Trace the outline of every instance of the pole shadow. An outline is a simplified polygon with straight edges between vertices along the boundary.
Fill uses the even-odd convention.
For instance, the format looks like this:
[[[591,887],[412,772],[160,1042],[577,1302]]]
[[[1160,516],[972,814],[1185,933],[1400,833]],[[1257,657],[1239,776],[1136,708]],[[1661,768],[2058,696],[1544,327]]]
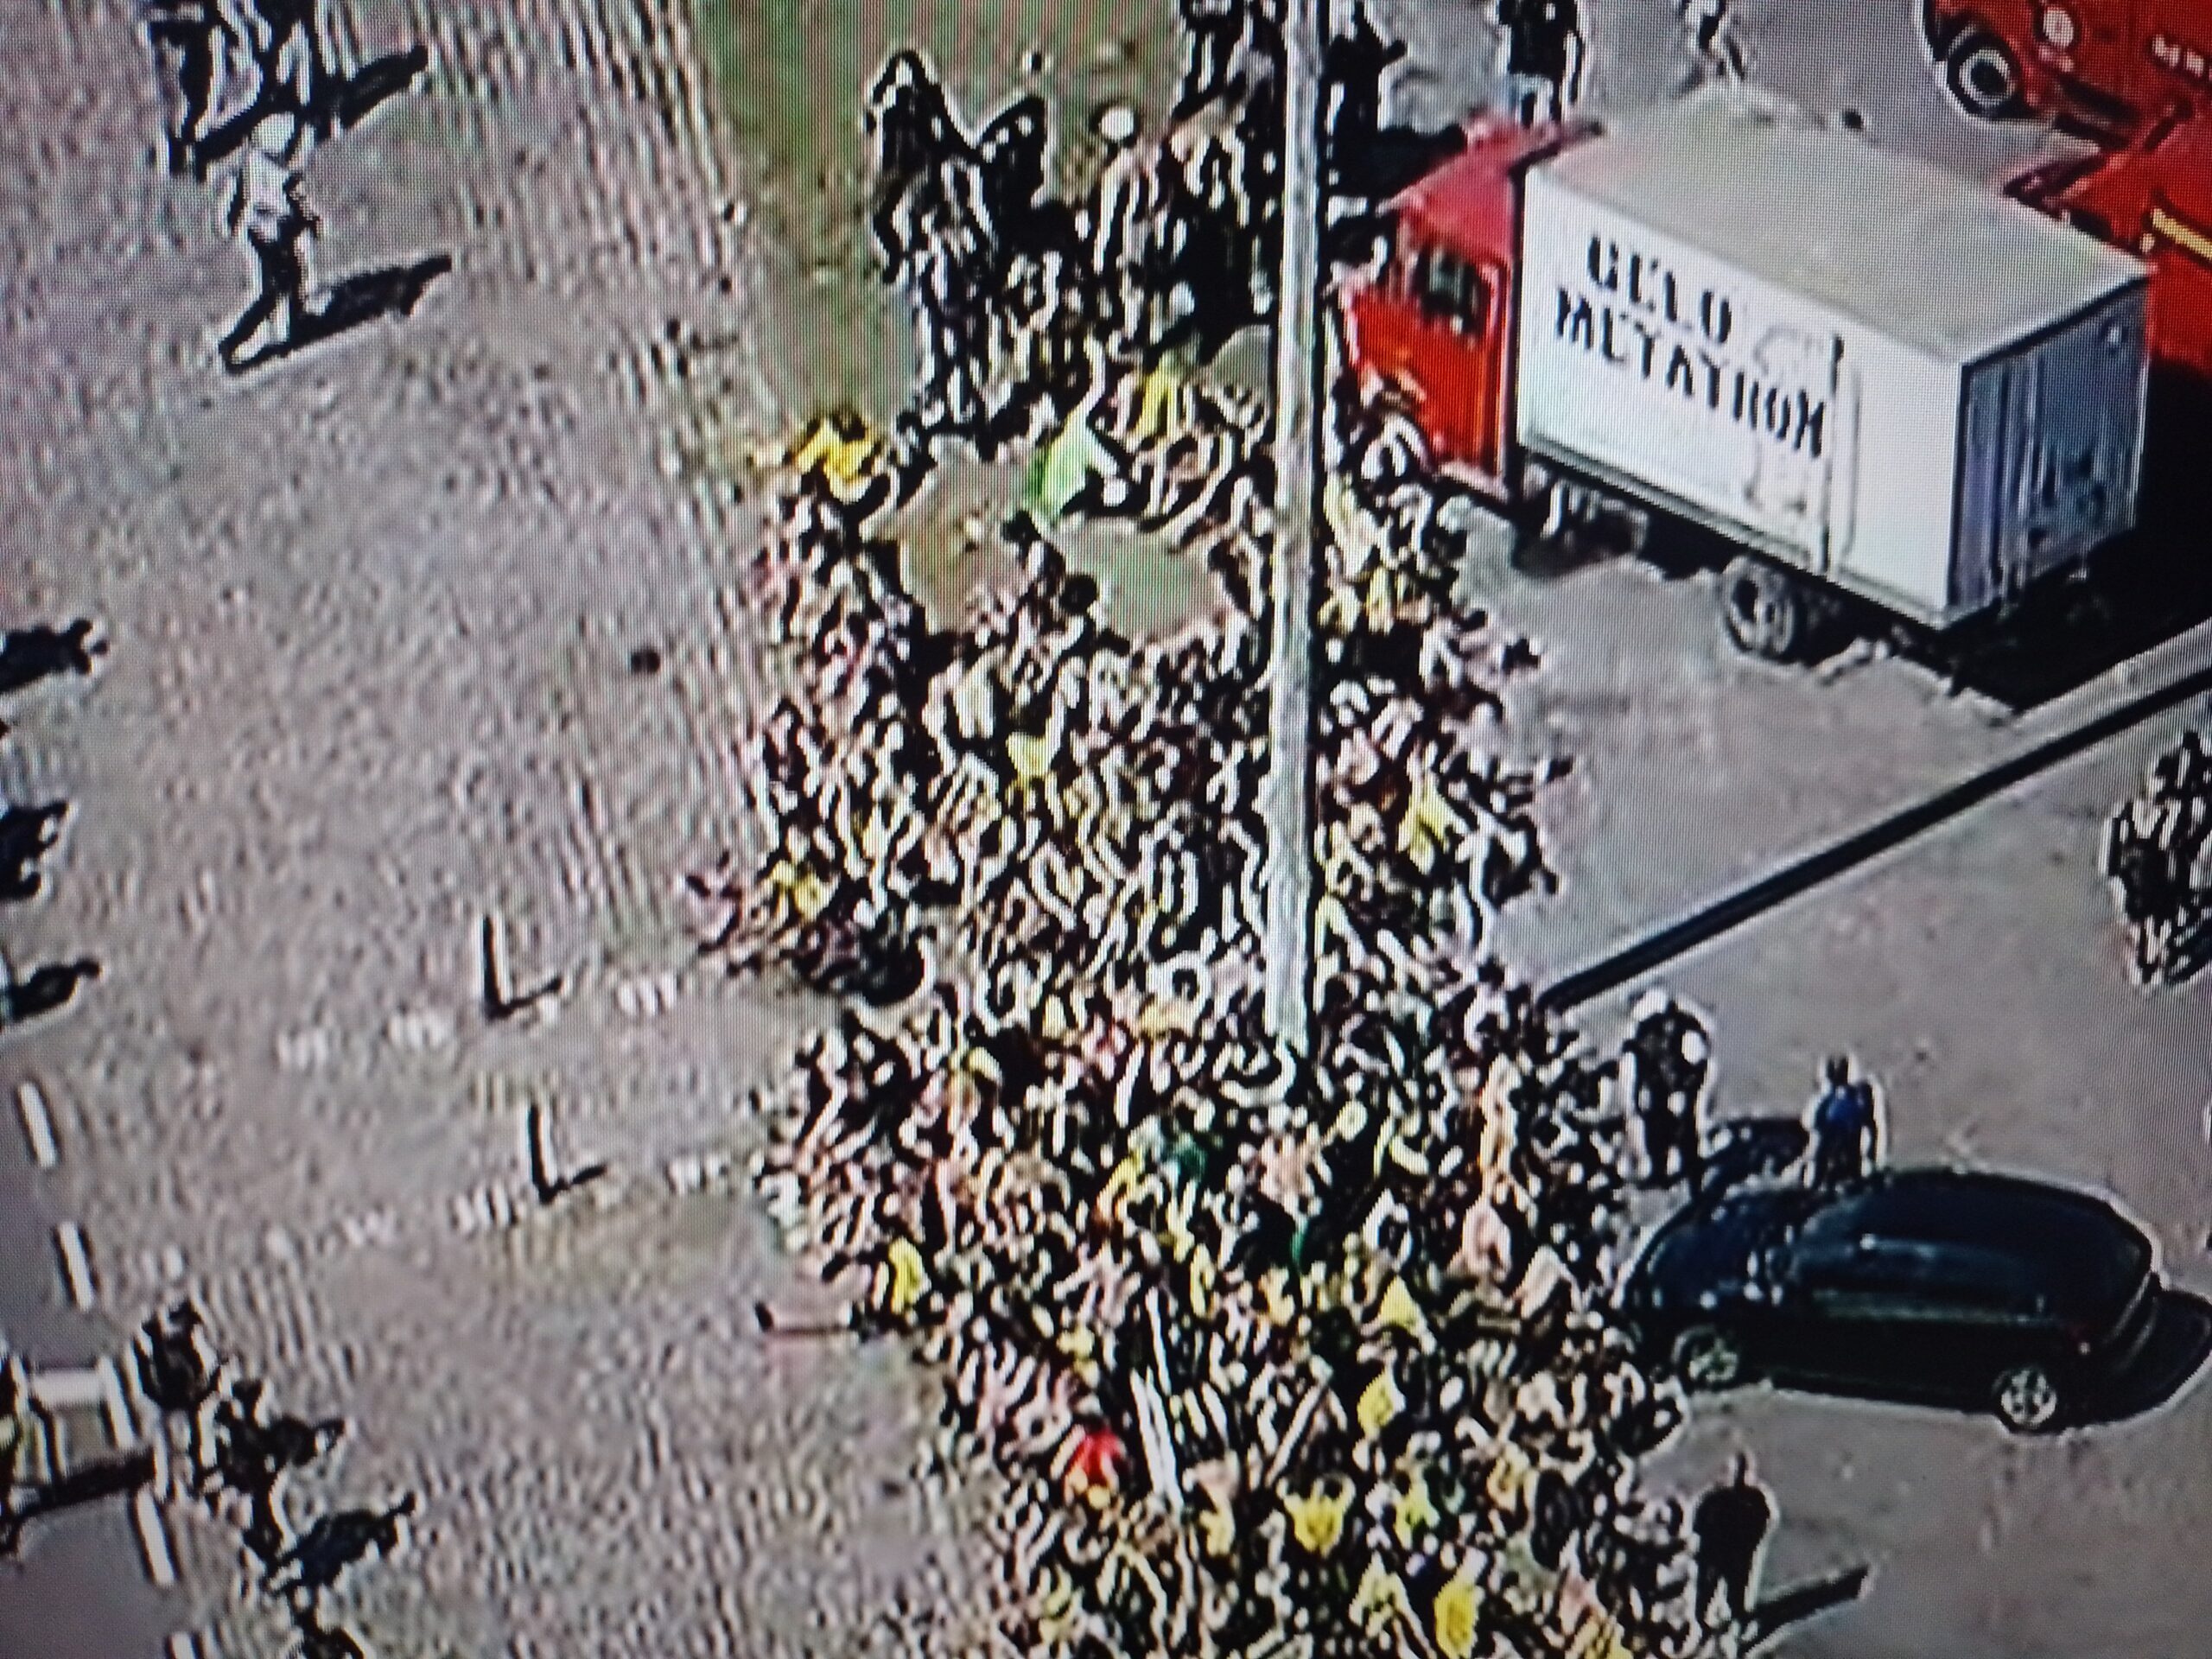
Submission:
[[[383,267],[345,278],[330,288],[323,304],[305,315],[288,337],[238,361],[234,372],[241,373],[279,360],[383,319],[410,316],[433,282],[453,270],[452,256],[440,252],[409,264]]]

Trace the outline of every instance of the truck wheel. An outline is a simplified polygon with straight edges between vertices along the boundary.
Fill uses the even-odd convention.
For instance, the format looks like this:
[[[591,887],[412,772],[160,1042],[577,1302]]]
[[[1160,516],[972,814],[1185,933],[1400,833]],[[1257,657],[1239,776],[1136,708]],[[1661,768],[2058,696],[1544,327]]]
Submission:
[[[2017,56],[2003,39],[1984,26],[1971,23],[1952,43],[1946,64],[1946,82],[1955,99],[1968,114],[1984,120],[2002,120],[2020,114],[2024,105],[2023,74]]]
[[[1771,661],[1786,662],[1794,659],[1803,649],[1808,631],[1808,607],[1801,585],[1787,574],[1761,561],[1740,556],[1731,563],[1720,576],[1720,600],[1726,628],[1732,640],[1746,653]]]

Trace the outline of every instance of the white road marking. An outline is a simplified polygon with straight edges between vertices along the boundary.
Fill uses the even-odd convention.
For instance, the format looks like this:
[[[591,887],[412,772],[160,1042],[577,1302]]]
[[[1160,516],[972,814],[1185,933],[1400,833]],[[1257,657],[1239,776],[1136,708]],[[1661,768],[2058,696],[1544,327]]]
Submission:
[[[678,976],[672,971],[632,978],[616,984],[613,995],[619,1010],[630,1018],[641,1019],[654,1017],[674,1007],[678,993]]]
[[[16,1097],[27,1138],[34,1159],[41,1168],[51,1169],[58,1166],[59,1153],[44,1096],[35,1082],[27,1079],[19,1085]]]
[[[336,1034],[327,1028],[317,1027],[283,1035],[276,1039],[276,1052],[279,1064],[288,1070],[301,1071],[315,1070],[329,1063],[335,1054],[337,1044]]]
[[[81,1311],[91,1311],[96,1305],[96,1288],[86,1241],[80,1229],[73,1222],[64,1222],[56,1228],[56,1238],[73,1302]]]
[[[162,1520],[151,1491],[141,1488],[133,1504],[134,1519],[149,1577],[157,1588],[168,1589],[177,1583],[176,1571]]]
[[[114,1359],[104,1356],[93,1368],[99,1376],[102,1406],[106,1414],[111,1438],[117,1451],[129,1451],[137,1445],[137,1435],[129,1395]]]
[[[455,1039],[455,1021],[450,1014],[436,1007],[397,1013],[387,1024],[386,1036],[395,1046],[411,1052],[423,1052],[449,1046]]]
[[[167,1649],[168,1659],[201,1659],[201,1650],[199,1642],[191,1632],[179,1631],[170,1635]]]
[[[99,1408],[104,1403],[104,1380],[99,1366],[80,1368],[41,1370],[29,1377],[30,1393],[41,1404],[55,1411]]]

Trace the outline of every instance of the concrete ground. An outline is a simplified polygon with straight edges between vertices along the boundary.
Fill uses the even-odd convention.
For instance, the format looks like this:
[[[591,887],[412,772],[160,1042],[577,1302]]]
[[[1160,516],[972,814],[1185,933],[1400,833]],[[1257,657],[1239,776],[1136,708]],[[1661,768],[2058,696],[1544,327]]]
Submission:
[[[795,1011],[691,970],[669,882],[732,839],[729,731],[764,690],[733,589],[751,528],[685,460],[715,445],[698,417],[772,432],[790,394],[741,199],[719,181],[681,12],[661,0],[534,0],[497,9],[360,3],[357,51],[433,44],[430,83],[311,163],[331,275],[444,251],[456,262],[418,309],[233,383],[210,359],[248,274],[211,225],[211,198],[153,169],[149,72],[121,0],[23,0],[0,53],[1,517],[8,563],[0,625],[99,614],[115,644],[101,675],[11,698],[0,794],[78,804],[45,898],[0,920],[18,966],[93,953],[108,974],[47,1026],[0,1038],[0,1088],[33,1081],[53,1109],[58,1166],[0,1162],[12,1214],[82,1225],[103,1328],[72,1322],[48,1256],[10,1249],[9,1320],[39,1365],[79,1367],[177,1287],[200,1293],[218,1333],[290,1404],[353,1420],[346,1447],[296,1494],[295,1516],[416,1490],[424,1512],[399,1562],[364,1574],[355,1628],[392,1652],[635,1655],[906,1652],[915,1632],[870,1627],[899,1585],[943,1610],[970,1606],[959,1525],[906,1479],[926,1391],[887,1351],[763,1346],[748,1330],[752,1299],[807,1304],[732,1180],[749,1131],[732,1107],[795,1030]],[[1669,976],[1718,1014],[1722,1110],[1794,1109],[1821,1053],[1847,1048],[1883,1078],[1900,1158],[1967,1158],[2101,1187],[2153,1228],[2171,1276],[2203,1290],[2203,993],[2130,987],[2093,861],[2097,821],[2180,719],[2159,720],[1702,952]],[[1618,561],[1537,575],[1490,550],[1471,575],[1548,655],[1522,706],[1525,734],[1583,762],[1551,804],[1565,892],[1513,930],[1514,958],[1540,980],[2212,651],[2202,630],[2022,714],[1896,658],[1785,674],[1728,655],[1701,589]],[[1775,1578],[1872,1560],[1870,1595],[1785,1644],[1797,1656],[2176,1656],[2201,1647],[2207,1409],[2196,1388],[2149,1416],[2031,1445],[1967,1418],[1752,1393],[1708,1408],[1655,1475],[1699,1484],[1744,1440],[1781,1499]],[[1985,179],[2045,145],[2037,133],[1974,128],[1947,111],[1902,4],[1879,16],[1746,3],[1757,75]],[[146,1625],[215,1635],[226,1654],[276,1650],[272,1618],[235,1600],[230,1535],[189,1512],[168,1521],[181,1579]],[[107,1512],[48,1535],[0,1617],[142,1568],[130,1527]],[[1596,6],[1598,101],[1656,97],[1682,74],[1664,5]],[[1452,114],[1481,95],[1491,46],[1457,0],[1402,0],[1427,69],[1403,94]],[[475,1013],[474,927],[486,906],[508,918],[518,976],[567,976],[556,1020],[486,1028]],[[532,1095],[551,1102],[563,1144],[616,1172],[550,1217],[522,1213],[518,1120]],[[663,652],[658,676],[627,671],[640,644]]]
[[[2038,1175],[2105,1192],[2151,1230],[2171,1281],[2209,1292],[2207,1096],[2212,1035],[2202,984],[2150,994],[2133,987],[2095,855],[2104,816],[2202,709],[2180,707],[1699,950],[1657,977],[1715,1014],[1721,1115],[1802,1110],[1826,1053],[1848,1052],[1882,1081],[1897,1160],[1964,1162]],[[2212,631],[2177,613],[2173,638],[2111,667],[2087,652],[2082,678],[2055,669],[2082,642],[2059,629],[2035,642],[2057,695],[2002,700],[1916,660],[1858,649],[1811,671],[1749,662],[1724,642],[1707,580],[1670,580],[1634,560],[1516,558],[1500,526],[1479,535],[1466,579],[1502,618],[1541,642],[1545,666],[1519,699],[1523,741],[1575,755],[1579,768],[1548,802],[1563,892],[1509,918],[1507,957],[1542,984],[1767,871],[2136,695],[2212,663]],[[1734,1446],[1752,1448],[1782,1512],[1766,1576],[1777,1586],[1871,1561],[1869,1592],[1777,1645],[1796,1659],[2039,1659],[2091,1654],[2149,1659],[2198,1650],[2212,1598],[2196,1566],[2212,1516],[2212,1400],[2196,1377],[2149,1414],[2035,1443],[1965,1414],[1755,1390],[1707,1405],[1650,1476],[1690,1491],[1722,1475]],[[1950,110],[1904,5],[1863,10],[1739,3],[1757,80],[1823,109],[1861,108],[1874,137],[1986,181],[2068,143],[2031,129],[1978,127]],[[1423,45],[1399,92],[1409,119],[1450,119],[1484,96],[1491,47],[1464,8],[1414,0],[1395,10]],[[1644,3],[1592,7],[1594,100],[1616,108],[1663,95],[1684,73],[1668,6]],[[2170,1332],[2177,1367],[2202,1357],[2201,1315],[2180,1314]],[[1611,1033],[1644,981],[1583,1011],[1592,1033]],[[2201,535],[2177,538],[2161,556],[2201,559]]]
[[[324,281],[442,251],[455,263],[410,319],[378,321],[236,381],[215,369],[212,343],[250,290],[248,264],[217,232],[214,194],[158,173],[147,51],[122,0],[29,0],[9,16],[0,67],[0,340],[6,624],[97,615],[113,645],[97,678],[46,684],[10,700],[0,793],[77,804],[44,897],[0,922],[17,966],[91,953],[107,970],[66,1013],[0,1041],[0,1084],[34,1080],[53,1108],[59,1166],[8,1175],[86,1235],[108,1345],[162,1297],[189,1287],[240,1367],[270,1376],[280,1403],[350,1418],[344,1446],[292,1493],[294,1519],[415,1491],[423,1506],[408,1548],[338,1606],[382,1652],[633,1655],[906,1652],[914,1634],[868,1629],[899,1586],[941,1608],[969,1606],[954,1524],[907,1481],[926,1395],[890,1351],[766,1346],[751,1328],[753,1299],[806,1306],[765,1225],[736,1191],[751,1128],[737,1106],[797,1031],[796,1013],[693,967],[673,882],[735,838],[731,736],[765,684],[734,588],[753,528],[688,466],[699,413],[764,435],[783,418],[741,201],[721,183],[682,7],[657,0],[535,0],[491,8],[361,3],[347,15],[356,61],[423,40],[435,53],[428,83],[310,160]],[[276,1616],[236,1599],[233,1532],[185,1510],[167,1521],[182,1581],[162,1617],[238,1654],[278,1650]],[[476,927],[486,908],[505,917],[518,982],[565,976],[554,1020],[487,1027],[477,1011]],[[607,1158],[614,1173],[550,1216],[528,1211],[519,1123],[528,1098],[546,1100],[570,1156]],[[91,1544],[54,1530],[34,1543],[52,1560],[105,1549],[76,1582],[143,1571],[128,1530],[111,1516]],[[82,1366],[93,1337],[54,1325],[35,1363]],[[51,1279],[50,1252],[10,1265],[27,1286]],[[0,1594],[76,1594],[28,1576]],[[627,667],[643,645],[663,653],[657,676]]]

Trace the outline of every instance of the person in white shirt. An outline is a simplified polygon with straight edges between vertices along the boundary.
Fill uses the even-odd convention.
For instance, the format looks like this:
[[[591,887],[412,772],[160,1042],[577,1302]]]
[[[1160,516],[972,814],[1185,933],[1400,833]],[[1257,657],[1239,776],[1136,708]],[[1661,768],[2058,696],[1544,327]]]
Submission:
[[[295,163],[300,144],[299,120],[288,113],[267,116],[255,129],[251,144],[236,178],[227,218],[231,233],[240,238],[256,263],[259,291],[222,341],[219,350],[225,367],[233,373],[250,365],[238,355],[241,348],[282,310],[288,344],[310,312],[307,299],[308,273],[302,242],[320,223],[305,201],[303,182]],[[260,356],[282,348],[282,345],[269,346]]]

